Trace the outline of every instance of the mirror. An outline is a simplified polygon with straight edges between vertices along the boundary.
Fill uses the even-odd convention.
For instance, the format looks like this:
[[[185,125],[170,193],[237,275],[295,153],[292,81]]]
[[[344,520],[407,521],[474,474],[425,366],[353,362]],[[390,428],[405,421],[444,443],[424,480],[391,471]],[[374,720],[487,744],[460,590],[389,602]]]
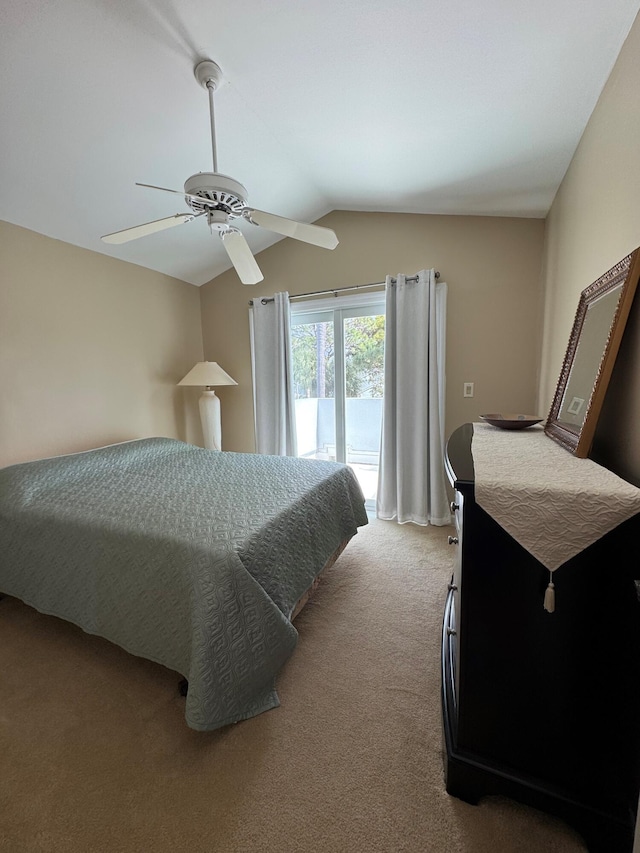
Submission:
[[[636,249],[582,292],[556,392],[545,427],[545,433],[580,458],[586,457],[590,450],[597,422],[640,274],[640,249]]]

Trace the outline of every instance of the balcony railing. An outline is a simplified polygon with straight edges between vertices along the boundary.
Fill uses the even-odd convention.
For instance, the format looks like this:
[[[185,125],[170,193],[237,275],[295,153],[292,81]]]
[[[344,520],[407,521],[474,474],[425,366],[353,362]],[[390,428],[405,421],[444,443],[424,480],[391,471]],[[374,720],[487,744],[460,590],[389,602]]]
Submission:
[[[382,398],[348,398],[346,402],[345,425],[346,447],[346,461],[354,470],[370,507],[374,505],[377,487],[382,414]],[[335,415],[335,404],[332,398],[304,398],[295,401],[298,453],[300,457],[330,460],[336,460]]]

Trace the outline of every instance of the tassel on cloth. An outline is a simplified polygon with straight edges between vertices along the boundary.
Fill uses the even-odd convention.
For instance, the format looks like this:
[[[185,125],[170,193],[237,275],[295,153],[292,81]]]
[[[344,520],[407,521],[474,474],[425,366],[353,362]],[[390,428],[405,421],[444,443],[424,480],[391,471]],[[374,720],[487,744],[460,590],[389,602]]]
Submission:
[[[544,600],[544,608],[548,613],[553,613],[555,609],[555,589],[553,581],[553,575],[550,571],[550,580],[548,586],[545,591]]]

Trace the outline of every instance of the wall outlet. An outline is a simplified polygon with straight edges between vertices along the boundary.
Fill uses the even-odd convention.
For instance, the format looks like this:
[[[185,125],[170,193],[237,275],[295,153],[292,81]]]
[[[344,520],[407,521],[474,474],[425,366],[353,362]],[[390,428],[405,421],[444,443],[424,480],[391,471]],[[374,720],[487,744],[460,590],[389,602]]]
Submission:
[[[465,382],[463,385],[463,396],[466,398],[472,398],[474,395],[474,382]]]

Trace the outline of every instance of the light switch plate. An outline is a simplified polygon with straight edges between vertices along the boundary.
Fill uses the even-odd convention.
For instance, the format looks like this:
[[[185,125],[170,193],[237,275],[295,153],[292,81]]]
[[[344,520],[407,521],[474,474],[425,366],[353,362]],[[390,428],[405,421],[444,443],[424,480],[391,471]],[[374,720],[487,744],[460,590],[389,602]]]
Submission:
[[[474,382],[465,382],[463,386],[463,396],[466,398],[472,398],[474,395]]]

